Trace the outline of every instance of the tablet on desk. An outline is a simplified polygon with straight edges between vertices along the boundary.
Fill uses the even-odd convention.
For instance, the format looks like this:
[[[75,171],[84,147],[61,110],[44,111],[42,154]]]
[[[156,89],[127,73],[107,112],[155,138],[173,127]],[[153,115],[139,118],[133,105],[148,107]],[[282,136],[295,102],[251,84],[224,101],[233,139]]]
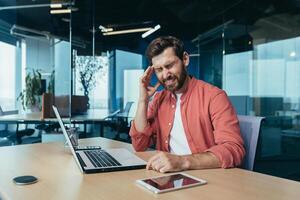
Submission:
[[[169,175],[156,177],[145,179],[141,179],[136,181],[138,184],[146,188],[155,193],[161,193],[176,190],[205,184],[207,183],[207,181],[192,176],[184,173],[176,173],[178,174],[173,174]]]

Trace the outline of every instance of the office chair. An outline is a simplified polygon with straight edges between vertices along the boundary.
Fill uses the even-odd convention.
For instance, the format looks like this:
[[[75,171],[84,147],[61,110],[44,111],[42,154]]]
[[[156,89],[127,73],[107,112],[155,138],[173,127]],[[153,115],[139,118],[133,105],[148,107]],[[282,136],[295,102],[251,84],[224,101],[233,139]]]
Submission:
[[[19,130],[19,124],[16,124],[16,126],[15,131],[10,131],[8,128],[8,124],[1,125],[4,127],[0,132],[1,141],[0,144],[3,146],[19,144],[23,144],[25,139],[29,141],[25,143],[35,143],[35,141],[38,142],[35,137],[28,137],[31,136],[35,131],[36,130],[29,128],[27,128],[27,124],[25,128],[26,129]],[[18,114],[18,111],[16,110],[4,112],[0,105],[0,116],[15,114]]]
[[[13,132],[9,131],[8,128],[8,124],[0,124],[0,146],[8,146],[13,145],[15,140],[13,136],[14,135]],[[0,116],[4,116],[5,115],[0,105]]]
[[[128,134],[130,129],[130,124],[128,120],[129,119],[129,115],[128,117],[131,108],[134,102],[127,102],[123,110],[123,111],[120,112],[119,110],[110,115],[106,119],[107,121],[108,122],[103,125],[109,127],[114,131],[116,132],[114,139],[121,141],[127,142],[131,143],[131,139]],[[120,136],[124,134],[121,133],[125,133],[125,138],[123,138]]]
[[[253,171],[255,158],[257,146],[260,130],[261,124],[264,119],[264,117],[249,116],[242,115],[238,115],[239,124],[241,132],[241,135],[244,141],[245,151],[246,149],[246,154],[242,165],[241,168]]]

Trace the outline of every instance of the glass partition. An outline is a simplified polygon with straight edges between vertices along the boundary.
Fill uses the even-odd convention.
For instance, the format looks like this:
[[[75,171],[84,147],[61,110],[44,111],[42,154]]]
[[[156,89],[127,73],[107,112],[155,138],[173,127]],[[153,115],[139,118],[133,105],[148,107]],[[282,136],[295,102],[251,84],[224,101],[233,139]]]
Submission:
[[[299,56],[300,36],[299,31],[300,25],[297,20],[299,16],[299,11],[282,10],[283,12],[273,12],[244,22],[226,21],[219,26],[198,36],[194,41],[199,47],[199,52],[200,56],[199,60],[200,74],[201,79],[211,83],[225,90],[229,97],[238,114],[243,115],[247,115],[264,116],[266,119],[261,130],[255,165],[255,171],[266,173],[296,180],[300,180],[299,167],[300,159],[299,155],[300,149],[300,77]],[[250,12],[241,13],[245,19],[253,17]],[[225,13],[223,19],[227,18]]]
[[[120,139],[119,132],[123,132],[127,142],[130,140],[128,134],[130,121],[133,117],[135,113],[138,90],[137,89],[139,75],[143,72],[143,55],[133,52],[125,48],[121,49],[112,46],[108,48],[104,41],[113,41],[115,36],[103,36],[99,26],[107,24],[101,24],[102,20],[99,15],[95,15],[96,9],[101,7],[101,3],[93,0],[87,1],[77,1],[75,7],[85,8],[92,11],[84,14],[79,10],[72,13],[71,25],[72,29],[72,111],[72,118],[82,120],[81,123],[77,123],[76,126],[80,132],[80,137],[91,137],[102,136],[114,139]],[[85,20],[81,19],[85,15]]]
[[[99,35],[100,33],[99,28],[99,24],[95,24],[95,14],[94,16],[95,8],[95,1],[88,1],[84,2],[76,2],[75,7],[82,7],[87,6],[92,12],[88,14],[82,25],[82,14],[80,10],[72,13],[71,25],[72,27],[72,118],[79,121],[75,125],[79,132],[81,137],[95,137],[104,136],[103,132],[105,121],[110,112],[108,108],[109,89],[108,85],[109,79],[109,51],[103,51],[100,44]]]
[[[0,67],[1,71],[0,80],[0,104],[2,111],[2,115],[15,114],[11,117],[15,120],[11,127],[6,132],[10,134],[17,134],[15,140],[10,144],[22,144],[38,142],[47,142],[48,138],[43,134],[55,132],[50,119],[55,117],[51,106],[56,104],[62,117],[69,119],[71,111],[70,97],[71,85],[71,62],[70,27],[66,19],[70,17],[70,13],[60,14],[60,15],[52,13],[51,0],[43,1],[5,1],[1,1],[0,14]],[[69,2],[64,1],[63,7],[69,6]],[[20,121],[25,122],[15,126]],[[59,140],[64,140],[62,134]]]

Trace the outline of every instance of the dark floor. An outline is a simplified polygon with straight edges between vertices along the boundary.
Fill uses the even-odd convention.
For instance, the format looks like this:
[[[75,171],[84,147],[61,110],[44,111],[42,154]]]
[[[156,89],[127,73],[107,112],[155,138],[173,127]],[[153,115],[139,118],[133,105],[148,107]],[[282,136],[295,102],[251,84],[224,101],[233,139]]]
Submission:
[[[276,156],[259,160],[257,160],[255,164],[254,171],[275,176],[289,179],[297,181],[300,181],[300,159],[298,158],[292,158],[294,157],[287,158],[287,156],[281,155],[280,156]]]

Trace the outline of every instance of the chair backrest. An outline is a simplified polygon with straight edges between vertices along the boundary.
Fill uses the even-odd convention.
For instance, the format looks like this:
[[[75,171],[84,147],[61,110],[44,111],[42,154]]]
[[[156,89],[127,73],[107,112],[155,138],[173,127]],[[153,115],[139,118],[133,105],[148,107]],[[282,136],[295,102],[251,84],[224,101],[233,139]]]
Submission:
[[[134,102],[127,102],[123,111],[123,113],[125,113],[129,114],[131,107]]]
[[[241,135],[244,141],[244,145],[245,147],[246,153],[243,164],[242,163],[242,168],[252,171],[254,166],[255,157],[257,146],[260,129],[262,120],[265,118],[263,117],[262,117],[238,115],[239,125],[240,125]]]
[[[2,107],[0,105],[0,116],[10,115],[14,114],[18,114],[18,110],[3,111]],[[7,123],[5,124],[0,124],[0,131],[8,131],[8,125]],[[1,138],[1,133],[0,136]]]
[[[0,105],[0,116],[4,115],[3,114],[3,111]]]
[[[3,130],[7,129],[7,125],[0,124],[0,131]],[[0,116],[4,115],[3,111],[0,105]],[[1,136],[0,135],[0,137],[1,137]]]

